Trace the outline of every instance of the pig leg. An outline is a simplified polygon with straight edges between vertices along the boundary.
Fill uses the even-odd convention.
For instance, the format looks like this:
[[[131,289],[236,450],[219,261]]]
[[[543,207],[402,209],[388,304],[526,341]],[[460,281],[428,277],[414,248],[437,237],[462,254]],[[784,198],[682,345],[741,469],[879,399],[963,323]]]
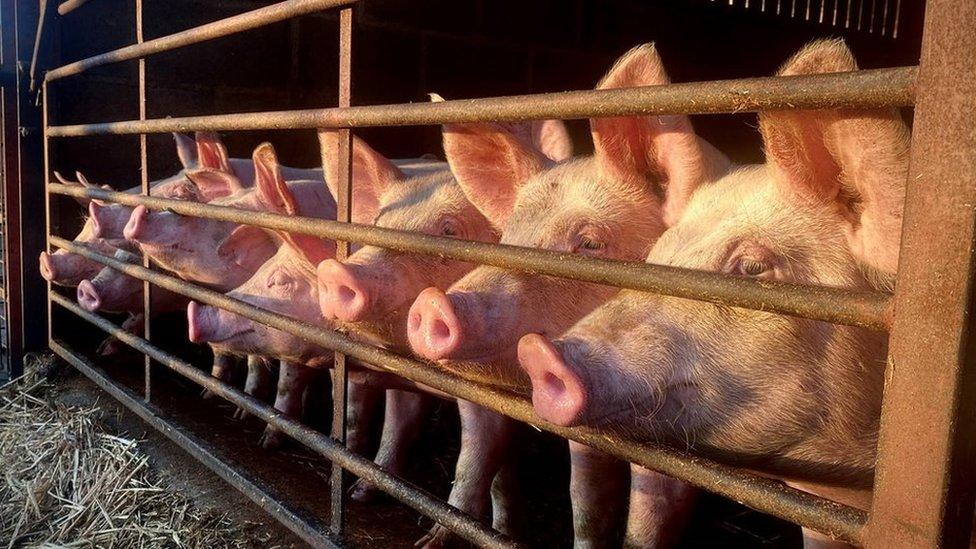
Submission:
[[[348,449],[360,455],[365,455],[369,452],[371,428],[374,418],[383,397],[384,388],[358,382],[350,378],[348,384],[346,418],[347,423],[346,444]],[[338,386],[333,377],[333,388]]]
[[[271,361],[256,355],[248,355],[247,360],[247,376],[245,382],[244,392],[260,400],[265,401],[269,400],[271,396],[271,390],[275,381]],[[234,419],[243,420],[249,416],[243,408],[238,408],[234,415]]]
[[[386,394],[385,415],[380,445],[375,460],[376,464],[385,470],[398,476],[403,476],[410,451],[421,431],[423,422],[429,412],[431,401],[427,395],[397,390],[387,390]],[[358,501],[366,502],[375,499],[379,492],[372,484],[359,479],[353,489],[352,498]]]
[[[684,529],[691,517],[697,495],[697,489],[680,480],[631,464],[631,477],[630,506],[625,546],[630,547],[674,547],[680,539]]]
[[[462,426],[461,449],[456,468],[455,481],[448,500],[449,504],[475,517],[484,518],[489,510],[490,491],[493,480],[501,468],[509,449],[512,436],[516,425],[514,421],[469,402],[459,400],[458,403]],[[443,547],[451,541],[452,532],[441,526],[436,524],[417,544],[429,548]]]
[[[312,369],[300,364],[281,360],[280,365],[277,392],[274,408],[283,414],[294,419],[300,419],[304,390],[310,378],[316,372]],[[261,445],[266,449],[275,449],[281,446],[284,439],[284,434],[271,425],[267,425],[260,441]]]
[[[569,445],[571,460],[570,492],[572,504],[575,546],[591,548],[610,547],[620,547],[625,517],[623,510],[626,509],[630,473],[628,465],[618,459],[579,443],[570,440]]]
[[[525,517],[526,513],[524,508],[525,500],[521,495],[521,487],[514,472],[513,462],[509,459],[507,464],[501,468],[491,485],[492,519],[492,527],[496,530],[507,534],[513,537],[519,537],[514,534],[519,531],[517,522],[521,517]]]
[[[235,357],[233,356],[215,352],[214,355],[211,376],[225,383],[231,383],[234,377],[235,371],[238,365]],[[214,394],[205,388],[201,394],[202,398],[207,399],[211,398]]]

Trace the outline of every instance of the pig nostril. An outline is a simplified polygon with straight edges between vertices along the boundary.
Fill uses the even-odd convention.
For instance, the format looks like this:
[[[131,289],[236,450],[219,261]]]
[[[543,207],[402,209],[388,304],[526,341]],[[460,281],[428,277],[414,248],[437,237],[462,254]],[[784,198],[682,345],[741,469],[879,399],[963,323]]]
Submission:
[[[561,378],[550,372],[546,372],[543,380],[546,390],[553,398],[557,398],[563,394],[566,390],[566,384]]]
[[[356,298],[358,294],[353,290],[347,286],[339,285],[336,290],[337,296],[340,302],[346,305],[352,304]]]
[[[448,325],[442,319],[435,319],[431,326],[431,331],[432,339],[439,340],[448,340],[451,335],[451,331]]]

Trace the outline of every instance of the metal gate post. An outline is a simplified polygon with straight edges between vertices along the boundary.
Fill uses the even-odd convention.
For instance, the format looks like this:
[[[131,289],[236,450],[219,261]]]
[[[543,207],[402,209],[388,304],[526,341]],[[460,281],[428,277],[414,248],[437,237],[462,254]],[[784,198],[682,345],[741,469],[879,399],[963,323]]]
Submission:
[[[976,260],[976,60],[976,3],[969,0],[929,0],[926,10],[902,243],[881,425],[873,505],[866,538],[867,547],[964,547],[968,544],[973,515],[976,448],[972,434],[976,412],[976,323],[972,315],[976,289],[973,278]]]

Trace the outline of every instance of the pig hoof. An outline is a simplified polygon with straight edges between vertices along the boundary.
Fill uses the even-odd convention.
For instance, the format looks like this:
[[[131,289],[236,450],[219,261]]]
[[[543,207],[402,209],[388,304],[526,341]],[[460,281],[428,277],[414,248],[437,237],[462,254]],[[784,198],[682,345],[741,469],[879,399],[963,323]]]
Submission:
[[[284,442],[282,433],[276,429],[268,426],[262,435],[260,441],[260,445],[267,450],[276,450],[280,448]]]
[[[359,478],[353,485],[351,489],[351,498],[355,501],[362,503],[372,503],[382,494],[377,488],[370,483]]]
[[[427,534],[415,543],[415,547],[420,547],[424,549],[442,549],[447,546],[451,535],[450,531],[438,524],[435,524]]]
[[[233,415],[233,419],[240,421],[246,420],[249,416],[249,413],[245,409],[238,407],[235,411]]]

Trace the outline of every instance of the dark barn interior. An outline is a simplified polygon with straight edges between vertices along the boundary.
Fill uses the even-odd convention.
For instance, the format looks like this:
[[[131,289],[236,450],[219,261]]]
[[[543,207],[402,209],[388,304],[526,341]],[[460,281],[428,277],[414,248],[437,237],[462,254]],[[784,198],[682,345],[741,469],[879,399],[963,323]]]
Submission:
[[[353,41],[353,106],[426,101],[431,91],[451,99],[590,89],[621,53],[640,43],[655,41],[675,83],[772,75],[790,54],[814,38],[843,37],[865,69],[917,64],[923,20],[921,3],[896,0],[663,0],[651,3],[632,0],[419,0],[368,0],[356,8]],[[337,104],[338,15],[334,11],[311,15],[147,58],[147,118],[330,107]],[[320,517],[327,517],[328,463],[293,444],[284,452],[268,453],[257,445],[261,422],[234,422],[231,405],[198,399],[199,388],[160,368],[154,402],[201,437],[213,441],[224,457],[260,477],[292,504]],[[539,434],[525,450],[520,480],[525,489],[524,539],[536,547],[569,546],[573,540],[565,485],[569,467],[557,437]],[[136,65],[124,63],[95,69],[60,82],[49,100],[52,125],[137,119],[139,115]],[[41,57],[45,69],[88,57],[134,42],[134,3],[99,0],[53,21]],[[682,546],[796,547],[801,544],[799,528],[715,496],[707,496]],[[51,141],[52,168],[68,175],[80,170],[92,181],[121,190],[139,185],[139,140],[137,136],[94,136]],[[353,547],[407,547],[424,534],[430,521],[390,500],[352,505],[348,512]],[[243,0],[146,0],[144,18],[146,39],[162,36],[270,4]],[[430,423],[411,480],[442,497],[449,491],[458,442],[456,413],[444,406]],[[318,144],[313,130],[225,132],[221,135],[233,157],[247,157],[260,142],[272,141],[284,165],[312,168],[320,162]],[[740,163],[762,159],[754,114],[693,116],[697,132]],[[429,153],[442,157],[440,128],[429,126],[357,129],[356,133],[389,158],[407,158]],[[205,369],[209,353],[187,343],[183,316],[174,314],[154,323],[152,341]],[[53,333],[83,350],[92,351],[104,334],[55,307]],[[179,167],[170,135],[149,135],[149,180],[173,174]],[[83,212],[70,198],[52,196],[52,233],[71,238],[80,226]],[[133,353],[101,364],[133,389],[141,386],[142,356]],[[592,150],[586,121],[569,121],[577,154]],[[326,398],[310,422],[327,433],[330,407]],[[897,6],[897,37],[892,37]],[[329,394],[325,380],[320,394]]]

